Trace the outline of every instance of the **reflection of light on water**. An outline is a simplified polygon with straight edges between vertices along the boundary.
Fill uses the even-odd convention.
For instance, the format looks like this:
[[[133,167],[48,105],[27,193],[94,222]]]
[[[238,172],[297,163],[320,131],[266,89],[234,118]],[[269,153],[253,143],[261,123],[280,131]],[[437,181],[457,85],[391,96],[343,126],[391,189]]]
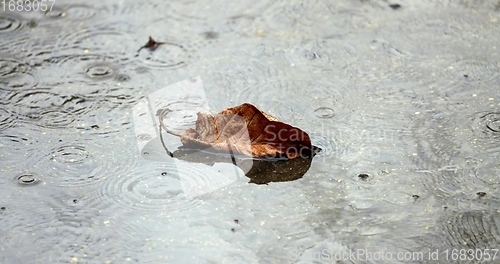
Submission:
[[[179,82],[161,89],[150,94],[147,99],[142,99],[134,106],[133,113],[135,131],[139,153],[143,158],[159,162],[166,162],[172,159],[161,146],[164,142],[167,149],[169,149],[173,146],[171,142],[180,142],[179,138],[173,137],[169,135],[163,136],[164,140],[159,140],[160,136],[159,132],[160,120],[170,130],[180,132],[190,127],[194,127],[197,115],[199,111],[208,112],[209,108],[200,77],[197,77]],[[228,185],[244,174],[240,169],[232,164],[216,163],[211,166],[203,164],[187,162],[174,158],[175,164],[179,173],[178,177],[182,185],[183,195],[187,198],[192,198],[221,188]],[[203,174],[191,173],[182,169],[187,168],[196,168],[206,172]],[[165,131],[161,131],[162,135]]]

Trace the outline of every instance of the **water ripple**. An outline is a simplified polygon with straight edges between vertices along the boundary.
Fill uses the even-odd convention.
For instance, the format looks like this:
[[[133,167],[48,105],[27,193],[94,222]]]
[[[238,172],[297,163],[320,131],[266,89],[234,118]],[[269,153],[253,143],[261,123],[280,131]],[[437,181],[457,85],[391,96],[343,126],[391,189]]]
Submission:
[[[23,117],[26,117],[32,121],[35,121],[38,126],[45,128],[66,128],[76,120],[75,115],[73,112],[57,107],[58,108],[44,109],[39,111],[28,113]]]
[[[163,10],[168,11],[172,8],[169,2],[162,2],[154,3],[154,5],[145,4],[141,2],[134,2],[136,1],[121,5],[114,4],[111,2],[102,2],[99,11],[111,17],[121,16],[119,17],[133,16],[133,19],[142,19],[135,15],[139,12],[152,13],[156,10]],[[151,17],[147,17],[146,20],[151,19]],[[162,13],[163,16],[167,14]]]
[[[457,196],[463,196],[472,191],[468,188],[472,183],[472,176],[465,171],[466,165],[462,158],[464,149],[460,146],[463,144],[461,139],[456,137],[455,125],[452,120],[448,121],[436,120],[436,117],[432,118],[421,117],[421,119],[414,122],[411,130],[415,139],[415,149],[412,154],[419,171],[422,175],[421,179],[424,185],[428,190],[432,190],[440,198]]]
[[[500,63],[495,60],[491,60],[487,58],[482,58],[481,60],[473,59],[468,59],[460,60],[455,62],[444,70],[444,74],[450,81],[454,87],[459,84],[481,84],[492,85],[500,83]]]
[[[112,56],[108,56],[95,54],[86,54],[82,55],[73,55],[54,57],[50,58],[50,63],[53,63],[64,71],[60,74],[64,81],[68,83],[86,82],[90,81],[99,82],[103,80],[111,79],[116,74],[119,67],[115,62],[116,61]]]
[[[385,118],[390,117],[395,121],[401,121],[393,123],[391,129],[398,130],[402,130],[406,124],[407,120],[415,117],[415,112],[423,111],[419,102],[426,101],[430,101],[425,99],[420,99],[419,91],[424,89],[424,86],[408,84],[409,83],[394,83],[384,85],[380,84],[372,88],[366,87],[364,95],[366,99],[364,107],[368,111],[364,114],[380,120],[383,120],[386,125],[394,122],[388,122]],[[401,109],[400,105],[405,105],[405,107]],[[371,111],[367,109],[372,109]]]
[[[320,107],[315,110],[314,109],[314,113],[318,118],[327,119],[332,118],[335,116],[335,112],[332,108],[326,107]]]
[[[199,48],[196,42],[193,38],[193,36],[180,32],[174,36],[166,35],[163,29],[163,25],[167,24],[178,23],[168,18],[163,18],[147,24],[143,26],[142,31],[146,32],[158,42],[165,42],[153,51],[146,49],[140,50],[137,55],[137,61],[148,67],[175,69],[185,67],[188,65],[192,64],[199,59],[197,52]],[[138,48],[144,45],[147,40],[148,36],[144,36],[144,42],[136,44]]]
[[[14,113],[17,114],[18,119],[24,122],[33,123],[41,127],[48,128],[64,128],[69,126],[76,120],[76,116],[81,115],[87,112],[92,111],[93,107],[90,103],[81,98],[73,96],[60,95],[43,89],[34,90],[17,92],[14,92],[8,96],[14,107]]]
[[[116,70],[113,65],[108,64],[110,63],[101,62],[99,63],[92,64],[88,66],[85,72],[86,76],[91,79],[96,79],[100,80],[107,79],[111,78],[116,75]]]
[[[314,29],[317,34],[322,37],[336,37],[343,36],[353,31],[365,29],[373,26],[374,21],[368,22],[367,13],[370,10],[362,10],[366,12],[358,12],[359,7],[353,7],[337,6],[333,3],[320,1],[314,1],[302,2],[295,4],[291,4],[286,1],[275,1],[273,6],[263,11],[263,16],[262,28],[267,28],[271,27],[272,31],[281,37],[286,36],[287,38],[302,35],[304,34],[297,30],[290,30],[303,26],[308,27],[314,25],[323,25]]]
[[[96,54],[87,54],[83,55],[77,55],[61,56],[51,62],[58,64],[57,65],[65,70],[63,77],[67,82],[76,84],[83,83],[87,84],[90,83],[90,86],[103,85],[110,87],[127,87],[127,83],[133,83],[134,87],[138,85],[137,89],[151,86],[153,79],[148,70],[134,64],[126,60],[128,59],[122,60],[116,57]],[[135,79],[136,76],[141,79],[140,81]]]
[[[429,3],[426,4],[430,4],[429,8],[435,8],[439,7],[440,8],[444,7],[447,10],[456,10],[457,7],[466,9],[475,13],[480,13],[477,11],[482,10],[490,11],[493,10],[498,10],[498,3],[494,2],[486,1],[462,1],[447,0],[438,2],[430,1],[424,1]],[[467,16],[462,16],[465,17]]]
[[[489,186],[493,186],[496,190],[500,185],[500,177],[497,176],[500,175],[500,162],[494,160],[490,162],[483,162],[477,167],[475,172],[475,176],[485,184]]]
[[[144,235],[148,230],[139,226],[131,226],[129,220],[107,210],[110,204],[103,204],[98,200],[94,200],[82,192],[64,191],[57,189],[45,189],[44,199],[40,199],[39,192],[32,192],[24,195],[15,200],[9,201],[9,210],[2,222],[7,228],[0,236],[3,242],[2,246],[6,249],[13,252],[21,251],[23,256],[12,254],[8,257],[15,257],[19,259],[35,259],[45,262],[91,262],[98,258],[110,261],[118,259],[123,260],[134,256],[130,252],[144,245]],[[25,241],[36,241],[38,251],[32,251],[32,244]],[[123,242],[120,238],[131,236],[140,239],[131,239]],[[37,202],[27,203],[28,198]],[[121,241],[118,245],[109,241]],[[47,253],[40,255],[41,250]]]
[[[393,35],[384,36],[391,42],[401,50],[407,50],[414,56],[421,58],[432,58],[443,54],[443,47],[448,47],[451,51],[450,45],[457,45],[457,43],[463,43],[463,41],[456,41],[462,37],[461,29],[457,28],[455,23],[452,23],[448,20],[442,18],[446,16],[442,14],[424,13],[426,14],[418,13],[416,14],[399,18],[400,23],[391,23],[384,26],[388,28],[397,27],[391,30],[391,32],[401,32],[397,38]],[[422,42],[421,39],[425,39],[429,41]],[[418,46],[414,44],[418,42]]]
[[[20,30],[25,26],[24,19],[19,15],[15,13],[11,12],[4,12],[0,13],[0,34],[2,34]]]
[[[44,176],[45,182],[55,186],[74,188],[79,188],[85,186],[90,186],[98,184],[108,177],[119,175],[125,171],[124,167],[118,164],[114,153],[108,151],[105,149],[87,144],[73,143],[64,143],[68,139],[62,138],[57,144],[57,146],[49,150],[41,149],[36,148],[29,152],[29,161],[35,165]],[[125,161],[131,157],[124,157]],[[129,165],[135,163],[131,161]]]
[[[487,112],[485,113],[478,113],[473,116],[473,129],[477,136],[483,135],[495,137],[500,137],[500,112]]]
[[[347,120],[352,113],[349,109],[353,108],[354,104],[350,102],[356,98],[348,98],[340,92],[347,87],[340,82],[335,84],[331,81],[315,80],[301,80],[291,79],[272,81],[263,80],[257,84],[244,89],[240,89],[238,96],[238,102],[255,102],[266,112],[290,123],[297,119],[312,122],[316,122],[317,118],[321,119],[333,117],[332,114],[335,112],[336,122],[342,122]],[[323,112],[324,116],[319,115],[318,111]],[[319,106],[319,108],[310,108],[310,106]],[[266,105],[271,107],[264,108]]]
[[[296,69],[299,69],[316,74],[318,70],[322,71],[323,75],[334,76],[338,78],[345,78],[344,72],[352,64],[359,60],[359,56],[358,47],[349,40],[341,42],[334,38],[324,38],[317,40],[300,40],[287,42],[282,45],[266,45],[262,44],[255,48],[255,44],[252,48],[247,49],[246,54],[257,58],[264,57],[269,57],[273,58],[273,63],[268,63],[271,67],[272,71],[276,72],[277,64],[283,67],[287,68],[291,66]]]
[[[471,115],[469,125],[471,134],[468,138],[468,147],[470,147],[465,150],[471,151],[471,155],[478,157],[484,157],[486,160],[490,157],[495,156],[500,150],[500,112],[480,112]]]
[[[58,51],[63,54],[82,54],[82,52],[86,54],[90,52],[94,54],[105,54],[112,55],[115,57],[121,57],[128,58],[137,51],[137,47],[133,45],[136,43],[130,34],[126,33],[126,30],[121,29],[117,26],[110,24],[98,25],[100,24],[87,28],[76,31],[67,31],[65,35],[60,37],[57,41],[55,46]]]
[[[80,145],[64,145],[58,147],[52,151],[52,154],[50,160],[54,162],[60,163],[73,164],[83,163],[88,157],[89,156],[85,149],[85,147]]]
[[[146,65],[151,67],[168,68],[177,68],[184,67],[188,65],[189,61],[193,57],[184,47],[179,44],[164,44],[157,49],[153,52],[147,51],[140,51],[138,60]]]
[[[37,174],[29,173],[24,173],[26,174],[22,174],[15,177],[15,179],[18,185],[25,186],[31,186],[39,184],[41,181],[38,175]]]
[[[98,10],[94,7],[86,5],[76,4],[69,5],[54,5],[49,11],[45,12],[45,16],[49,18],[57,18],[75,20],[85,20],[90,18],[94,16],[98,13]]]
[[[101,200],[112,196],[114,201],[124,208],[138,212],[155,214],[159,212],[167,215],[181,211],[188,210],[197,206],[202,202],[198,199],[188,199],[183,192],[183,185],[180,179],[183,175],[196,176],[203,178],[206,172],[194,167],[191,168],[186,166],[178,167],[172,164],[164,164],[160,165],[154,164],[146,164],[130,169],[127,173],[108,178],[99,188]]]
[[[262,17],[270,18],[276,21],[268,22],[269,25],[285,25],[289,24],[305,26],[312,26],[320,21],[324,22],[327,21],[326,16],[327,13],[334,11],[329,3],[317,0],[312,0],[314,1],[292,3],[285,1],[275,1],[273,6],[267,8],[265,15]],[[274,22],[279,20],[281,23]]]
[[[16,122],[15,121],[15,117],[11,112],[4,108],[0,108],[0,131],[5,130],[14,126],[15,126]]]
[[[470,212],[455,212],[443,220],[443,230],[446,237],[447,244],[453,248],[458,249],[462,249],[495,248],[500,242],[500,235],[499,231],[500,225],[498,215],[472,211]]]
[[[5,55],[0,57],[0,89],[13,91],[20,90],[26,90],[32,88],[38,84],[38,79],[33,70],[28,64],[18,60],[9,58]]]
[[[142,95],[142,90],[148,88],[152,85],[154,78],[150,72],[125,61],[121,61],[114,57],[95,54],[88,54],[84,55],[74,55],[57,57],[52,60],[58,67],[64,69],[62,76],[63,80],[71,85],[73,93],[87,101],[104,103],[112,109],[119,107],[129,107],[137,102]],[[52,89],[62,89],[61,93],[67,93],[66,85],[61,85]]]
[[[37,143],[39,138],[35,137],[40,134],[40,131],[32,128],[31,126],[28,130],[26,127],[17,125],[15,129],[11,129],[5,130],[0,133],[0,140],[2,147],[10,150],[5,152],[0,153],[1,161],[10,162],[15,162],[15,160],[25,160],[31,154],[28,154],[38,147]]]
[[[9,54],[15,54],[31,65],[38,70],[37,65],[41,61],[59,52],[55,48],[55,40],[61,33],[61,29],[56,27],[43,27],[43,34],[32,33],[39,29],[24,30],[20,33],[16,33],[15,36],[7,41],[0,42],[0,53]],[[11,56],[2,56],[5,58],[9,58]]]

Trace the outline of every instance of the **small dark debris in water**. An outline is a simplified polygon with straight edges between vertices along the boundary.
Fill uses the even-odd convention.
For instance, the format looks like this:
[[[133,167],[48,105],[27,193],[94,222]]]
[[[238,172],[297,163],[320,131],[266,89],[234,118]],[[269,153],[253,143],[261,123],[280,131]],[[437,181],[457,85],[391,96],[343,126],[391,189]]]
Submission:
[[[207,31],[202,33],[206,40],[207,39],[217,39],[219,36],[220,35],[216,32],[212,31]]]
[[[231,230],[234,234],[235,231],[235,228],[231,228]]]
[[[182,48],[182,46],[178,44],[169,42],[161,42],[155,41],[150,35],[148,41],[145,45],[138,49],[140,50],[136,51],[139,52],[144,48],[151,50],[149,51],[153,51],[155,50],[161,45],[166,44],[175,45],[181,48]]]
[[[239,220],[238,219],[234,219],[234,222],[237,224],[239,224]]]
[[[318,58],[320,57],[317,53],[313,52],[306,54],[306,58],[310,59],[308,60],[313,60]]]
[[[29,20],[27,24],[28,27],[33,28],[37,27],[38,24],[37,23],[35,20]]]
[[[73,199],[73,203],[77,203],[79,201],[77,199]]]
[[[447,210],[449,208],[446,206],[444,206],[444,210]]]
[[[390,4],[389,7],[390,7],[394,10],[396,10],[402,7],[401,6],[400,4]]]
[[[462,75],[466,78],[470,77],[466,74]]]
[[[178,46],[179,48],[183,48],[183,46],[175,43],[169,42],[158,42],[154,40],[150,35],[148,41],[144,46],[140,47],[137,51],[136,58],[139,54],[138,53],[144,48],[151,50],[149,51],[153,51],[155,50],[161,45],[166,44]]]
[[[95,130],[99,129],[99,126],[97,125],[92,125],[91,128]]]
[[[162,176],[166,176],[167,174],[167,172],[162,172],[161,174]]]
[[[412,196],[416,202],[418,200],[420,196],[418,195],[412,195]]]
[[[128,75],[122,74],[120,74],[116,76],[115,79],[119,82],[125,82],[130,80],[131,79]]]
[[[387,174],[390,172],[387,170],[383,170],[382,169],[381,174]]]
[[[477,192],[477,194],[479,197],[483,197],[486,196],[486,192]]]
[[[7,209],[5,208],[7,207],[0,207],[0,211],[1,209],[2,211]]]
[[[360,179],[365,181],[366,180],[369,178],[369,175],[364,173],[360,174],[358,176]]]
[[[138,52],[144,48],[146,48],[150,50],[151,51],[153,51],[159,47],[159,45],[164,44],[164,42],[158,42],[154,40],[150,35],[147,43],[138,50]]]
[[[90,179],[94,178],[94,176],[92,175],[87,177]]]

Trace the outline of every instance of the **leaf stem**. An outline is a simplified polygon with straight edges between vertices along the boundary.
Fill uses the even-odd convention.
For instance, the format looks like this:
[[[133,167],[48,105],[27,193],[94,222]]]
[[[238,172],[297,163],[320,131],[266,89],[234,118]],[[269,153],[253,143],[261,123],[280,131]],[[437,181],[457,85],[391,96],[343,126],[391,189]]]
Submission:
[[[170,157],[173,157],[173,153],[169,151],[165,144],[162,133],[162,128],[168,133],[175,136],[181,137],[181,133],[179,132],[173,131],[167,128],[165,124],[163,122],[163,117],[168,113],[169,109],[165,108],[160,111],[158,115],[159,117],[159,129],[160,139],[163,146],[167,153]]]

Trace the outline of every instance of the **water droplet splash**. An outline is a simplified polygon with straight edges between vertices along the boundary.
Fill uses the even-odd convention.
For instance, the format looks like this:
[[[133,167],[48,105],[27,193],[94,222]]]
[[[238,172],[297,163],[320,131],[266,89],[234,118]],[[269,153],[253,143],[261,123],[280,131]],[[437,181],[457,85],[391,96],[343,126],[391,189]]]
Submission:
[[[17,183],[18,184],[22,186],[30,186],[39,184],[41,181],[36,174],[26,173],[28,174],[23,174],[18,176],[15,178]]]
[[[315,117],[316,115],[319,119],[320,118],[326,119],[331,118],[335,116],[335,113],[333,109],[326,107],[321,107],[314,110]]]

